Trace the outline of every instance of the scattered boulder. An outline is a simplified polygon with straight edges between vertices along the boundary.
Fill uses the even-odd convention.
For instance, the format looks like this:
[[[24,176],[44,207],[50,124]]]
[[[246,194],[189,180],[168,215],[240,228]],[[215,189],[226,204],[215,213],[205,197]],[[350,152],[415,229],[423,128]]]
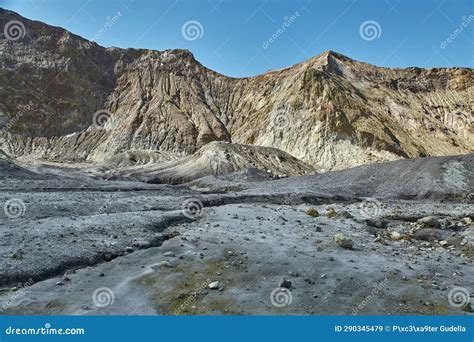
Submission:
[[[423,226],[424,227],[426,227],[439,228],[441,224],[439,219],[435,216],[428,216],[420,219],[417,222]]]
[[[157,265],[161,268],[166,267],[171,268],[172,266],[170,262],[168,261],[163,261],[161,262]]]
[[[319,213],[315,208],[309,208],[306,212],[307,215],[314,217],[319,217],[320,214]]]
[[[341,211],[341,215],[343,218],[350,219],[354,218],[354,217],[351,213],[347,211],[343,211],[342,213]]]
[[[216,290],[218,290],[220,287],[220,283],[219,281],[215,281],[208,284],[209,289]]]
[[[369,219],[365,220],[365,222],[368,226],[377,228],[382,229],[386,228],[388,224],[388,221],[379,219]]]
[[[474,310],[470,302],[467,302],[467,303],[463,305],[461,309],[466,312],[470,312],[468,313],[474,312]]]
[[[397,241],[401,239],[401,234],[398,232],[396,231],[394,231],[390,233],[390,238],[395,241]]]
[[[429,241],[442,240],[442,231],[438,229],[424,228],[416,231],[412,236],[415,239],[425,241]]]
[[[278,286],[280,287],[290,289],[292,285],[292,282],[284,278],[283,278],[279,281]]]
[[[333,209],[335,208],[330,207],[326,209],[326,216],[329,218],[333,218],[337,216],[337,214],[335,210]]]
[[[350,249],[354,248],[353,247],[353,240],[352,240],[344,235],[339,233],[334,235],[334,240],[336,244],[343,248]]]

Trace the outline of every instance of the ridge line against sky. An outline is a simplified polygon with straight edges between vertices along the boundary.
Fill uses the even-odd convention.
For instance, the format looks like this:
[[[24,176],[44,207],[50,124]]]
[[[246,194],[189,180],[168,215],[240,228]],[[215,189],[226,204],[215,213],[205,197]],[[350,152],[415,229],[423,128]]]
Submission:
[[[62,27],[73,33],[106,47],[115,46],[122,48],[142,48],[160,50],[179,48],[191,50],[198,61],[210,69],[231,77],[242,77],[258,75],[270,70],[285,68],[309,59],[327,50],[332,50],[357,60],[384,67],[474,67],[474,2],[469,0],[341,0],[337,1],[321,0],[259,0],[255,1],[207,0],[163,0],[159,1],[141,0],[114,0],[102,1],[80,0],[61,1],[57,0],[28,0],[22,1],[2,0],[0,7],[14,11],[29,19],[41,21],[49,25]]]

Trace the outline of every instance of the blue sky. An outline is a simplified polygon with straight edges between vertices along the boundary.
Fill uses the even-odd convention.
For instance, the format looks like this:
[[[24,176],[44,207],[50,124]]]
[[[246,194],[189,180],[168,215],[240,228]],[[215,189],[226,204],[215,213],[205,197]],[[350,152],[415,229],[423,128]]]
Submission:
[[[259,74],[271,69],[286,67],[310,58],[326,50],[334,50],[355,59],[382,66],[401,67],[416,66],[421,67],[474,66],[474,1],[470,0],[275,0],[179,0],[0,0],[1,7],[13,10],[28,18],[42,21],[55,26],[61,26],[76,34],[92,40],[96,39],[99,45],[156,49],[183,48],[191,50],[202,64],[225,75],[240,77]],[[114,23],[100,33],[109,18],[115,17]],[[182,30],[186,22],[190,31]]]

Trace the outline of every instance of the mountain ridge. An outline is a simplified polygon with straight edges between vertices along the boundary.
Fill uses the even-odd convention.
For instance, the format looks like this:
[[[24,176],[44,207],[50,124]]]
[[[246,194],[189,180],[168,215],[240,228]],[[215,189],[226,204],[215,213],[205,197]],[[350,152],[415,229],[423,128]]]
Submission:
[[[99,162],[111,156],[131,150],[158,150],[182,156],[191,155],[210,142],[217,141],[278,148],[319,169],[338,169],[362,164],[414,157],[472,153],[473,70],[469,68],[383,68],[357,61],[331,50],[289,67],[250,77],[232,78],[211,70],[198,62],[190,51],[179,49],[164,50],[105,48],[63,29],[32,21],[0,9],[0,23],[19,17],[27,28],[26,39],[12,42],[1,36],[0,47],[5,52],[0,60],[0,128],[13,121],[12,125],[0,131],[3,150],[14,157],[29,156],[66,162],[81,161]],[[95,114],[106,113],[105,125],[94,123]],[[28,110],[18,118],[18,110],[26,106]]]

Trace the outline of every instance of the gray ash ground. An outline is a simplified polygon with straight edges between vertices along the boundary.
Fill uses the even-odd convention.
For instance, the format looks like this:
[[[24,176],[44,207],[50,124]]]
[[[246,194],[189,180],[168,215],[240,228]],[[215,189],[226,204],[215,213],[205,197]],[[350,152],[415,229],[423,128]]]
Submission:
[[[10,219],[1,211],[0,232],[0,314],[76,314],[81,315],[104,314],[310,314],[319,315],[354,314],[429,315],[472,314],[471,305],[461,296],[450,298],[453,289],[463,288],[470,297],[474,292],[473,251],[473,155],[459,157],[428,158],[375,165],[319,175],[270,180],[264,175],[250,171],[222,177],[206,177],[182,186],[159,185],[122,181],[108,181],[91,178],[86,171],[69,171],[36,166],[33,173],[1,163],[0,204],[18,198],[25,204],[23,216]],[[352,242],[353,248],[344,248],[333,239],[338,233]],[[196,212],[182,209],[190,198],[202,203]]]

